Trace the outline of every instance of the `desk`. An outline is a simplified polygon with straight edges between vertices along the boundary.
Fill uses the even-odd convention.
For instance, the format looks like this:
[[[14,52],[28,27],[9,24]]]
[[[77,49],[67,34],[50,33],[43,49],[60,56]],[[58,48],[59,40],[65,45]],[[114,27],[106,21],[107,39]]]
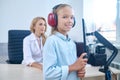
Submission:
[[[41,71],[38,69],[32,67],[28,67],[24,65],[20,64],[0,64],[0,80],[43,80],[42,71]]]
[[[21,64],[0,64],[0,80],[43,80],[43,78],[42,71],[38,69],[31,67],[26,66]],[[99,72],[99,67],[86,67],[86,74],[84,79],[82,80],[106,80],[104,78],[106,77],[104,76],[105,74],[101,72]],[[113,72],[116,74],[119,74],[120,72],[120,70],[114,69],[115,68],[110,68],[112,71]]]
[[[86,74],[84,79],[82,80],[105,80],[105,73],[103,73],[99,71],[99,67],[92,67],[94,66],[90,67],[91,66],[87,67],[86,68]],[[118,77],[116,78],[120,77],[117,75],[120,74],[120,70],[113,68],[110,67],[110,70],[114,73],[116,74],[114,75]],[[114,78],[111,80],[116,80]],[[118,80],[119,79],[117,79],[117,80]]]

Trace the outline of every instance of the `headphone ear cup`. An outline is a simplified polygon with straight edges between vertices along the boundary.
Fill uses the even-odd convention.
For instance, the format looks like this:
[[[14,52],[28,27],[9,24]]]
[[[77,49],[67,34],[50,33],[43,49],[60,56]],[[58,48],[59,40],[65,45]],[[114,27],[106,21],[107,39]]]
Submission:
[[[74,27],[76,23],[75,16],[74,18],[74,22],[72,27]]]
[[[57,25],[57,18],[56,14],[52,13],[49,13],[48,18],[48,24],[52,27],[56,27]]]

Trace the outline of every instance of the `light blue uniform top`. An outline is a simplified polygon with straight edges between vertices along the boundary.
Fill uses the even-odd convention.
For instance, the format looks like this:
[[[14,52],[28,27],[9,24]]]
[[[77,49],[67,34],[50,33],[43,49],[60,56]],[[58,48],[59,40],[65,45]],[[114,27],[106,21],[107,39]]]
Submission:
[[[68,66],[72,64],[76,61],[77,57],[76,50],[76,46],[74,42],[68,37],[67,37],[62,34],[58,32],[55,33],[55,34],[47,38],[46,42],[44,46],[43,53],[43,72],[44,80],[80,80],[77,76],[77,72],[73,72],[69,73],[69,69]]]

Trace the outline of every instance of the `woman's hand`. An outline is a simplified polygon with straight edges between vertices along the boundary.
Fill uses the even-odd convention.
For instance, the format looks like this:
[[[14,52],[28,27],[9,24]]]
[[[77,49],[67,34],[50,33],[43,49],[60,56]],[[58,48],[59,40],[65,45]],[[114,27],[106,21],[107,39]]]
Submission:
[[[41,70],[42,70],[43,67],[42,64],[36,63],[38,62],[34,62],[29,66],[37,68]]]

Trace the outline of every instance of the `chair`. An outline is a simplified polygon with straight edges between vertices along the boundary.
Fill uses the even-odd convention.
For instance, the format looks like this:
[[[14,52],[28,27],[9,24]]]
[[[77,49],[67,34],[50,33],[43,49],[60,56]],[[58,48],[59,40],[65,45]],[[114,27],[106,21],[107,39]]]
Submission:
[[[9,30],[8,33],[8,58],[7,63],[14,64],[21,64],[21,63],[23,59],[23,38],[31,33],[29,30]]]

